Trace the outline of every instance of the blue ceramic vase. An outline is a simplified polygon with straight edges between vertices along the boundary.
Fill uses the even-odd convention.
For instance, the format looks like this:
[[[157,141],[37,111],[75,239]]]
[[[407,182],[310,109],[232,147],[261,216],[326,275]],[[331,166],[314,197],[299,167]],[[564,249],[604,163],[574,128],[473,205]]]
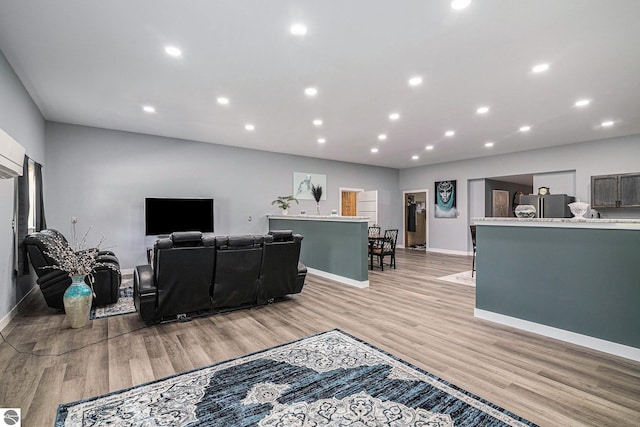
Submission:
[[[69,321],[71,328],[81,328],[89,321],[89,315],[93,297],[91,288],[84,282],[84,276],[78,275],[72,277],[72,283],[65,292],[63,298],[66,316]]]

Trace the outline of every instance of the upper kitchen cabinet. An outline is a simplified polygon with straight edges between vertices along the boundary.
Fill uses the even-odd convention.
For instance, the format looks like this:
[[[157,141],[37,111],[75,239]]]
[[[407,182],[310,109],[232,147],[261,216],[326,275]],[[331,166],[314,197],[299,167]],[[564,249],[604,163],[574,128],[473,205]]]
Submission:
[[[591,177],[591,187],[592,191],[591,200],[591,207],[596,208],[637,207],[640,207],[640,173],[633,173],[631,174],[605,175]]]

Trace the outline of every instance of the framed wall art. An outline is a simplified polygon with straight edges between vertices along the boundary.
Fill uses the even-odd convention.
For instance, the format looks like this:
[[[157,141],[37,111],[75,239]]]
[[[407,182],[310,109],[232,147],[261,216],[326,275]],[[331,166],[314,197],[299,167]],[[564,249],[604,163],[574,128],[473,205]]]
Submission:
[[[435,203],[434,216],[437,218],[457,218],[456,197],[457,197],[456,186],[456,180],[450,180],[448,181],[443,181],[435,182]]]
[[[321,186],[323,190],[321,200],[326,200],[327,196],[326,179],[326,175],[322,174],[317,174],[302,172],[293,172],[293,195],[296,199],[303,200],[314,200],[311,190],[312,185]]]

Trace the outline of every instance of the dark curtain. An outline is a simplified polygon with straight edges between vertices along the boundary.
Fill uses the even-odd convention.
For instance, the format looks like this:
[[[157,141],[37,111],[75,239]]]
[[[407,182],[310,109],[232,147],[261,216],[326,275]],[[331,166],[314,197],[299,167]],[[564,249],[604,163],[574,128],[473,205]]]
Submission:
[[[36,192],[35,197],[35,231],[40,231],[46,228],[46,221],[44,207],[43,187],[42,170],[42,165],[34,162],[35,182],[35,187]]]
[[[24,244],[24,240],[28,233],[29,194],[29,175],[28,170],[29,158],[25,156],[23,164],[23,174],[17,178],[18,183],[17,188],[17,231],[16,236],[18,244],[18,249],[17,256],[18,260],[17,265],[17,273],[18,277],[24,276],[29,274],[29,270],[26,249]]]

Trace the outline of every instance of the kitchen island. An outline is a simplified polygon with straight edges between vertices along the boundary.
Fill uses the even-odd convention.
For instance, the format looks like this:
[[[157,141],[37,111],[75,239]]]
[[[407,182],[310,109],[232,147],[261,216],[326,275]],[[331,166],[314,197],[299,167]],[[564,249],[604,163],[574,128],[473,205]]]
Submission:
[[[636,360],[640,360],[640,220],[475,218],[474,222],[477,226],[477,241],[476,317],[512,326]]]
[[[296,233],[303,235],[303,239],[300,259],[307,267],[310,273],[331,279],[349,285],[364,288],[369,286],[368,273],[368,217],[357,216],[291,215],[268,215],[269,230],[283,229],[292,230]]]

